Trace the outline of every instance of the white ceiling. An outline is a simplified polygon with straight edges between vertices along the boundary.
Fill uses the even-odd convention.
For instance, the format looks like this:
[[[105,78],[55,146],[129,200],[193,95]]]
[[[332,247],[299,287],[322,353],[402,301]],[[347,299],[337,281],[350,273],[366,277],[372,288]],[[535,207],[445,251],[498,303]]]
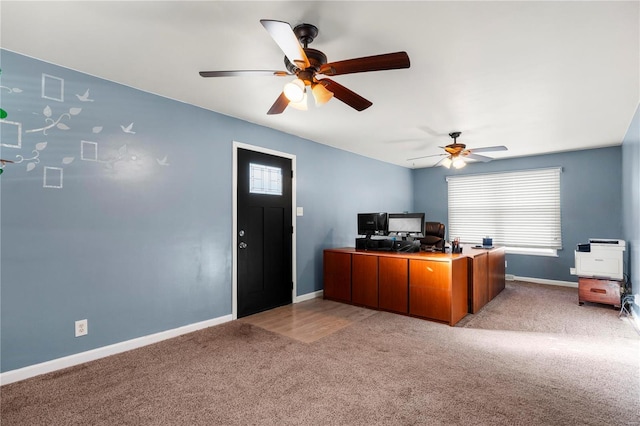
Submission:
[[[486,155],[501,158],[620,145],[640,99],[640,2],[546,2],[316,1],[222,1],[18,2],[0,1],[1,23],[0,46],[10,50],[352,152],[405,167],[416,168],[433,166],[441,157],[407,162],[408,158],[441,153],[440,147],[451,142],[448,132],[463,131],[458,141],[470,148],[505,144],[509,150]],[[281,115],[266,114],[289,78],[275,77],[201,78],[198,70],[285,69],[282,52],[259,22],[262,18],[286,21],[293,26],[306,21],[319,27],[319,35],[310,46],[327,54],[329,62],[403,50],[409,54],[412,66],[408,69],[336,76],[331,78],[373,102],[370,108],[359,113],[336,99],[321,107],[304,112],[289,108]]]

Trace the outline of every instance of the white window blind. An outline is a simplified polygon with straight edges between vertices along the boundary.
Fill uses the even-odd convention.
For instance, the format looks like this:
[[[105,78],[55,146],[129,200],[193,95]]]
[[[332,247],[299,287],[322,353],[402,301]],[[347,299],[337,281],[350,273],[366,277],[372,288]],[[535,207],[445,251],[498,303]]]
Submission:
[[[459,237],[461,242],[474,243],[481,243],[484,236],[492,236],[494,244],[515,247],[555,249],[562,249],[561,230],[560,186],[560,168],[498,173],[447,177],[448,186],[449,234],[450,239]]]

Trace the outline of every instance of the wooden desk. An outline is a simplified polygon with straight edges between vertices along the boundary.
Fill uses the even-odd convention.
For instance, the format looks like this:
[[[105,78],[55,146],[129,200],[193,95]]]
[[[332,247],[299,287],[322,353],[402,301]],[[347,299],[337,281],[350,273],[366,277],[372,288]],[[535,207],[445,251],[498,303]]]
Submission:
[[[324,250],[324,298],[394,312],[447,323],[452,326],[465,316],[468,310],[468,259],[465,255],[436,253],[404,253],[358,250],[350,248]]]
[[[469,288],[468,293],[469,299],[468,303],[469,313],[476,313],[484,306],[501,292],[505,287],[505,250],[502,246],[490,249],[476,249],[471,245],[463,245],[463,254],[469,258]]]
[[[463,254],[430,253],[426,252],[410,253],[358,250],[351,248],[328,249],[324,251],[324,298],[333,300],[447,323],[453,326],[468,313],[476,313],[505,288],[505,248],[473,249],[471,245],[463,245]]]

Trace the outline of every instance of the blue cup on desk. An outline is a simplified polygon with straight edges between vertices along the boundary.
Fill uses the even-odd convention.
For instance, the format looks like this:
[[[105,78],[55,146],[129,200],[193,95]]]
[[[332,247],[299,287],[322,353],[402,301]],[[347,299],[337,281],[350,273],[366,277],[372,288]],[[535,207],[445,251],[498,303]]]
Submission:
[[[484,247],[492,247],[493,243],[492,242],[492,238],[488,237],[484,237],[482,241],[483,248]]]

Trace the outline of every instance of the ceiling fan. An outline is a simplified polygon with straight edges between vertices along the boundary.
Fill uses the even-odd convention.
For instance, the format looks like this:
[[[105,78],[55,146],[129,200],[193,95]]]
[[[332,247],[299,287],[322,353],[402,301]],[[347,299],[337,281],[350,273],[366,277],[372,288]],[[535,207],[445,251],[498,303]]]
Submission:
[[[322,105],[334,97],[360,112],[371,106],[371,102],[347,88],[328,78],[317,78],[321,75],[330,76],[362,72],[410,68],[410,61],[406,52],[398,52],[358,58],[328,63],[326,55],[322,52],[308,47],[318,34],[318,28],[310,24],[301,24],[292,29],[289,23],[280,21],[263,19],[260,22],[285,54],[284,62],[287,71],[261,70],[203,71],[199,73],[202,77],[257,76],[296,76],[295,80],[286,84],[283,91],[266,114],[281,114],[289,105],[299,109],[306,109],[306,88],[309,87],[317,105]]]
[[[446,152],[446,153],[417,157],[406,160],[409,161],[436,156],[446,156],[435,164],[435,166],[441,165],[449,169],[452,165],[456,168],[463,168],[466,164],[466,160],[470,159],[482,162],[487,162],[492,160],[493,158],[486,156],[476,154],[479,152],[487,152],[506,151],[508,147],[502,146],[496,146],[467,149],[465,144],[457,143],[457,139],[461,134],[461,132],[452,132],[448,135],[453,139],[453,143],[441,148],[443,148]]]

